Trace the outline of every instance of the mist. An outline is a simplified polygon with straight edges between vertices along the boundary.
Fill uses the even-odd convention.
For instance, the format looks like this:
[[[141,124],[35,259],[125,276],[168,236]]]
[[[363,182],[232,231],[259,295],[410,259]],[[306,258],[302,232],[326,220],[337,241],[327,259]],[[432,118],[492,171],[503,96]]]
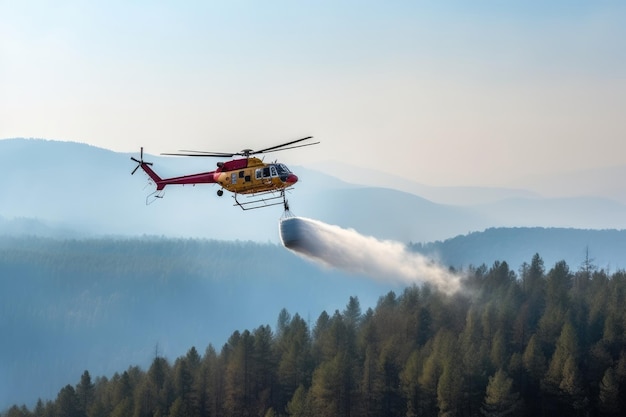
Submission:
[[[420,254],[409,251],[404,244],[394,241],[377,239],[370,236],[365,236],[352,229],[346,229],[316,220],[302,217],[287,217],[280,220],[279,226],[281,241],[285,247],[304,257],[327,267],[336,268],[350,273],[364,275],[380,281],[406,285],[427,283],[448,294],[456,293],[461,287],[461,276],[450,271],[436,262]]]

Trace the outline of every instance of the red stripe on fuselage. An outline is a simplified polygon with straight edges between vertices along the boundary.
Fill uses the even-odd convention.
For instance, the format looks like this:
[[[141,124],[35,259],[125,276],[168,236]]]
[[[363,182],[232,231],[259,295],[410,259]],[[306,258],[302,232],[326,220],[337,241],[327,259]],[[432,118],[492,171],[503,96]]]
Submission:
[[[209,172],[201,173],[177,177],[167,178],[157,182],[157,189],[162,189],[166,185],[178,185],[195,184],[212,183],[216,183],[216,179],[220,172],[214,171]],[[161,188],[158,187],[162,185]]]

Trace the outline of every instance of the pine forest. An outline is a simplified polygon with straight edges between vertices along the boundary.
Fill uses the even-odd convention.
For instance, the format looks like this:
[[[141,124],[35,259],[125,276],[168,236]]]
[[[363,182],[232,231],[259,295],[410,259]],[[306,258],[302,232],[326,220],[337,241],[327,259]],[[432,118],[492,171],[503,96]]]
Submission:
[[[310,322],[283,308],[273,328],[265,324],[250,330],[235,330],[221,349],[210,345],[203,350],[192,347],[180,358],[165,358],[156,349],[148,370],[133,365],[109,377],[91,375],[88,370],[77,376],[77,384],[61,387],[55,399],[38,401],[34,407],[15,405],[4,412],[1,417],[33,416],[60,417],[252,416],[335,417],[360,416],[620,416],[626,413],[626,271],[607,272],[587,262],[574,272],[564,261],[547,268],[538,254],[514,272],[505,261],[468,269],[464,291],[449,297],[427,286],[411,286],[397,295],[394,291],[380,297],[375,307],[362,311],[358,298],[350,296],[343,311],[323,312]]]

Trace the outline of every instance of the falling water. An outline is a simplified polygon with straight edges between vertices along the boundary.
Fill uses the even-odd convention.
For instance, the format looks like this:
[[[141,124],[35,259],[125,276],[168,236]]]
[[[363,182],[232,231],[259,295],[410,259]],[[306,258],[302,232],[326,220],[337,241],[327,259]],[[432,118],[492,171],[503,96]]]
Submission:
[[[307,258],[327,266],[358,274],[365,275],[378,280],[406,284],[428,283],[449,294],[456,292],[461,287],[461,277],[422,255],[408,250],[403,243],[386,240],[379,240],[370,236],[365,236],[352,229],[346,229],[311,219],[299,217],[287,217],[280,220],[279,228],[282,242],[285,247]]]

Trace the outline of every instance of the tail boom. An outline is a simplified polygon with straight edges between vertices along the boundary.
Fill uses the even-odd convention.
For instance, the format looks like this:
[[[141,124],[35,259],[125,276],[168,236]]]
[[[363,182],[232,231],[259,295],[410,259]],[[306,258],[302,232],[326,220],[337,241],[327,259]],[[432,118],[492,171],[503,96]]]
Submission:
[[[212,183],[216,183],[220,174],[219,170],[183,176],[167,178],[161,178],[151,167],[152,163],[143,161],[143,146],[140,151],[140,159],[137,159],[131,156],[131,160],[135,161],[138,164],[131,173],[132,176],[140,167],[145,172],[156,185],[156,191],[160,191],[164,189],[166,185],[178,185]]]
[[[157,191],[158,191],[162,190],[165,186],[167,184],[164,184],[162,178],[152,170],[148,164],[144,162],[141,162],[140,166],[145,173],[153,180],[157,187]]]
[[[149,167],[145,167],[148,169],[144,169],[157,186],[157,190],[162,190],[167,185],[188,185],[201,184],[216,183],[215,171],[176,177],[162,179]]]

